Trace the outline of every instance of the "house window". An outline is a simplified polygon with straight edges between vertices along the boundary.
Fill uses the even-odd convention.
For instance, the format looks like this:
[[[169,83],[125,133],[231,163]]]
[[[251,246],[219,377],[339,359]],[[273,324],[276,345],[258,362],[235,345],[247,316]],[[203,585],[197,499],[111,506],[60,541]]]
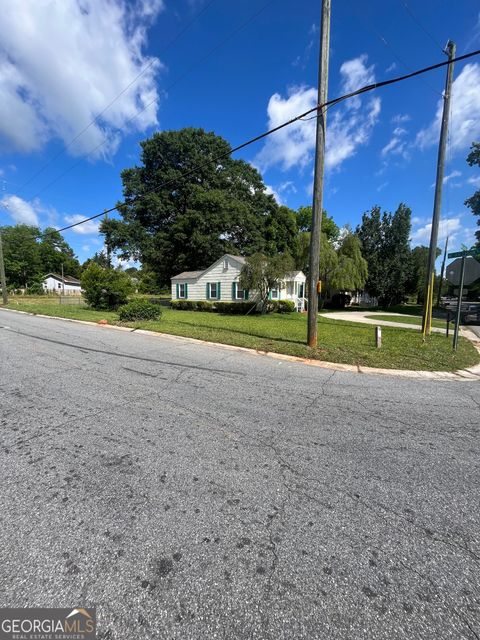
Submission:
[[[208,288],[209,286],[209,298],[213,299],[217,299],[218,295],[218,290],[217,283],[209,283]]]
[[[279,295],[279,292],[277,288],[273,288],[275,289],[271,289],[270,296],[271,294],[271,299],[278,299]]]
[[[186,298],[186,288],[185,283],[179,283],[178,292],[178,298]]]
[[[236,300],[244,300],[247,298],[245,290],[240,288],[238,283],[234,283],[234,293],[233,298]]]
[[[61,282],[57,283],[57,288],[60,289],[62,288],[62,284],[60,283]]]
[[[223,262],[223,268],[224,270],[228,270],[229,264],[227,259],[226,258]]]

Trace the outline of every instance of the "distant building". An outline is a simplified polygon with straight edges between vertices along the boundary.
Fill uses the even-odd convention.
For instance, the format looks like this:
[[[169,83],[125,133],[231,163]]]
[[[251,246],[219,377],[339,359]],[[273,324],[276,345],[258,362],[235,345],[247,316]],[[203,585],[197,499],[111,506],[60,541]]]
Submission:
[[[81,284],[79,279],[69,276],[63,276],[53,273],[48,273],[43,280],[43,287],[45,292],[69,295],[81,295]]]
[[[252,297],[249,291],[241,289],[239,283],[240,272],[245,262],[245,257],[226,254],[203,271],[183,272],[172,278],[172,300],[184,299],[197,301],[202,300],[212,301],[241,302]],[[294,302],[297,311],[303,311],[305,307],[305,289],[306,277],[302,271],[296,271],[286,275],[279,288],[270,290],[269,295],[270,300],[290,300]]]

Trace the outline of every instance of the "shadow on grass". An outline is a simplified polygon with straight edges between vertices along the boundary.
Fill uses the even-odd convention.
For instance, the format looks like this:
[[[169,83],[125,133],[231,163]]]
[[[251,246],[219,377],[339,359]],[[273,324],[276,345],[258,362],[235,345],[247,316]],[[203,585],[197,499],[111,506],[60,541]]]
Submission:
[[[253,331],[244,331],[229,327],[223,327],[216,325],[201,324],[180,320],[176,320],[176,324],[193,327],[197,329],[208,329],[219,332],[226,333],[231,333],[253,337],[269,341],[290,343],[295,344],[306,345],[301,339],[294,340],[282,337],[276,337],[269,335],[260,334]]]

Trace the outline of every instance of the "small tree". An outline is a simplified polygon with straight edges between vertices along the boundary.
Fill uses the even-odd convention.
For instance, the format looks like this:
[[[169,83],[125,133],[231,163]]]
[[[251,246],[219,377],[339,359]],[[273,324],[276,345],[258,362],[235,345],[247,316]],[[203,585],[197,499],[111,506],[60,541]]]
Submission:
[[[110,310],[115,309],[127,302],[128,295],[132,292],[133,287],[130,277],[122,271],[111,269],[106,269],[93,262],[87,268],[83,273],[81,277],[81,283],[85,298],[88,304],[95,309],[104,310]]]
[[[261,306],[262,314],[267,311],[269,293],[272,289],[279,288],[281,282],[290,271],[294,270],[294,262],[290,255],[286,254],[281,254],[271,257],[258,253],[247,258],[240,275],[240,284],[241,288],[256,292],[257,299]]]

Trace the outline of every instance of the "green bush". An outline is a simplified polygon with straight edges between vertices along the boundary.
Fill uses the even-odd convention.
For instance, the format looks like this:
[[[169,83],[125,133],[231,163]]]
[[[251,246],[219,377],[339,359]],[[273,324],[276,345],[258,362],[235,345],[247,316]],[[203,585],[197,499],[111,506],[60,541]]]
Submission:
[[[119,308],[119,317],[120,321],[128,322],[144,320],[157,320],[161,317],[162,313],[159,305],[151,303],[145,300],[134,300]]]
[[[216,302],[214,305],[214,311],[224,314],[235,315],[244,315],[248,313],[255,313],[256,302]]]
[[[182,310],[197,310],[197,301],[180,299],[182,300],[172,300],[171,302],[171,306],[173,309]]]
[[[276,301],[276,307],[275,312],[278,313],[290,313],[295,311],[295,304],[293,301],[289,300],[278,300],[280,301]]]
[[[214,307],[213,303],[205,300],[200,300],[196,302],[196,310],[200,311],[209,312],[210,312],[214,311]]]
[[[27,292],[28,294],[33,295],[44,295],[45,291],[42,283],[38,282],[34,282],[28,287]]]
[[[81,283],[85,299],[88,305],[95,309],[102,310],[114,310],[127,302],[128,296],[133,289],[130,277],[124,272],[109,268],[103,268],[97,264],[92,262],[82,274],[81,279]]]

